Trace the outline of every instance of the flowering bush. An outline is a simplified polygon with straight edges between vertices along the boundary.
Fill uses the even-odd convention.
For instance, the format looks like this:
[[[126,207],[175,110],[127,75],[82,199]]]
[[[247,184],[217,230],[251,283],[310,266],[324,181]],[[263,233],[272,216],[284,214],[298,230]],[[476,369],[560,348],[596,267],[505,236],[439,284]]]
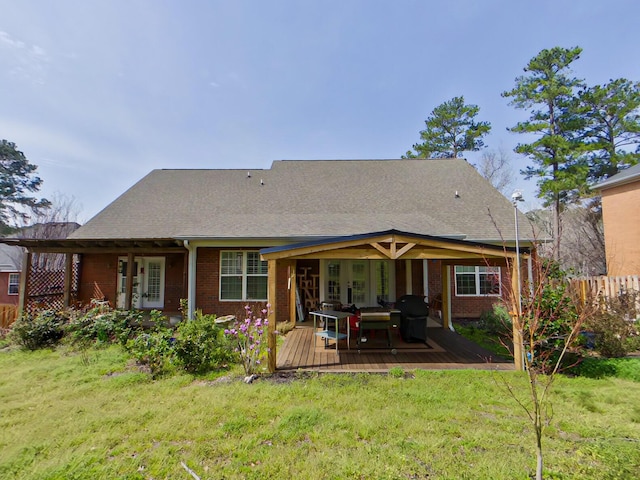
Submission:
[[[246,375],[252,375],[256,373],[263,358],[269,351],[266,341],[264,339],[267,333],[268,323],[267,316],[270,305],[268,303],[265,309],[261,309],[261,316],[255,316],[249,306],[245,306],[245,319],[235,321],[231,328],[225,330],[225,334],[229,335],[236,346],[236,350],[240,356]]]

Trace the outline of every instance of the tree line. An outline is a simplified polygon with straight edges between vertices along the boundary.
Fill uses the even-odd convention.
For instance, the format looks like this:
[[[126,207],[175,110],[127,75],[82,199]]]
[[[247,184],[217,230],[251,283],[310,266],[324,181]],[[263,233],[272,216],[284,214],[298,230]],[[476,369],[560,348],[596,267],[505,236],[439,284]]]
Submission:
[[[553,226],[554,254],[557,260],[560,250],[561,214],[564,208],[593,196],[592,187],[623,169],[637,163],[640,158],[640,83],[623,78],[613,79],[602,85],[588,86],[584,80],[572,75],[571,65],[580,58],[582,51],[580,47],[567,48],[555,47],[543,50],[526,64],[523,75],[516,77],[514,88],[501,94],[514,108],[527,111],[530,117],[507,129],[514,133],[526,135],[527,141],[516,145],[515,152],[528,158],[530,163],[519,172],[527,179],[536,179],[539,198],[553,210]],[[460,156],[465,152],[482,150],[485,146],[483,139],[492,130],[489,122],[476,120],[479,110],[478,105],[466,104],[463,95],[443,103],[435,108],[425,122],[426,128],[420,132],[420,141],[404,154],[403,158],[443,158]],[[597,198],[590,206],[599,212]]]

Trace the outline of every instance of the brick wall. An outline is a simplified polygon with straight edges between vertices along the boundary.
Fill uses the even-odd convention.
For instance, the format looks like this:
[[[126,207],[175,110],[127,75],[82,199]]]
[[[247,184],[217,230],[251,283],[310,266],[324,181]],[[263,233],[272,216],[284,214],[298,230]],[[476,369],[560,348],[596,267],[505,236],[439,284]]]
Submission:
[[[168,314],[172,314],[176,315],[180,314],[179,310],[180,304],[180,299],[186,298],[187,292],[185,287],[187,279],[185,273],[185,258],[189,253],[185,253],[167,254],[165,262],[165,294],[164,299],[165,305],[163,310]]]
[[[239,318],[243,318],[245,311],[245,306],[248,302],[220,301],[219,294],[220,248],[197,248],[196,280],[196,308],[201,309],[205,313],[213,313],[219,316],[228,315],[235,315]],[[288,321],[289,314],[288,267],[284,265],[278,267],[276,276],[277,280],[276,317],[277,322]],[[266,301],[249,303],[255,313],[265,306]],[[252,250],[235,247],[234,250]]]
[[[491,310],[494,303],[502,301],[500,297],[488,296],[473,297],[455,296],[455,278],[452,266],[451,269],[451,310],[453,318],[479,318],[483,311]],[[442,295],[442,262],[439,260],[428,260],[428,281],[429,301],[433,301],[438,295]],[[413,293],[419,295],[423,293],[423,265],[422,260],[414,260],[412,263],[412,283]],[[406,290],[405,286],[406,282],[406,271],[404,261],[396,261],[396,279],[397,297],[403,295]],[[498,263],[503,267],[502,274],[502,280],[508,279],[508,273],[504,269],[504,262]],[[503,287],[503,293],[507,292]]]
[[[102,298],[108,301],[112,307],[116,307],[117,276],[118,254],[83,254],[81,258],[79,281],[78,301],[82,304],[88,304],[94,298]]]
[[[612,276],[640,275],[640,224],[640,182],[636,182],[611,188],[602,192],[602,202],[607,270],[607,275]]]

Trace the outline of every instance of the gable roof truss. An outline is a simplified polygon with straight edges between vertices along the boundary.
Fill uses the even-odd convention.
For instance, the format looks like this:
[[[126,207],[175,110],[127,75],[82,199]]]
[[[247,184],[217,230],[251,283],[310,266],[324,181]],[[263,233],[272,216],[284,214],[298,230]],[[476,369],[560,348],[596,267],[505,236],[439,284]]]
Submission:
[[[312,258],[337,259],[445,259],[516,258],[516,251],[512,248],[486,244],[474,243],[461,240],[447,239],[394,231],[390,231],[347,237],[340,237],[281,247],[268,248],[260,251],[264,260],[291,258],[300,259]],[[520,253],[527,253],[526,249]]]

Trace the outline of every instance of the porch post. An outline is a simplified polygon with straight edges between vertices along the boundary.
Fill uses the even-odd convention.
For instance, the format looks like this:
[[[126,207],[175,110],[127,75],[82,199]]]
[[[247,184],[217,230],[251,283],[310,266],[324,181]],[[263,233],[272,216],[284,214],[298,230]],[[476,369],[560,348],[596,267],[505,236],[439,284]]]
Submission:
[[[442,285],[442,317],[443,327],[451,329],[452,325],[451,320],[451,285],[450,266],[442,261],[441,273]]]
[[[21,270],[19,293],[18,316],[19,318],[26,310],[28,299],[29,291],[28,293],[29,278],[31,271],[32,253],[28,251],[24,251]]]
[[[133,282],[134,259],[134,254],[132,253],[128,253],[127,260],[126,285],[125,298],[125,302],[124,304],[125,310],[132,310]]]
[[[513,343],[513,352],[515,369],[519,371],[524,371],[524,363],[522,346],[523,342],[522,331],[522,322],[520,302],[519,303],[521,293],[520,288],[519,270],[517,267],[520,258],[514,258],[511,263],[511,290],[513,294],[511,299]]]
[[[424,296],[428,299],[426,300],[429,301],[432,299],[430,297],[429,286],[428,259],[424,259],[422,260],[423,268],[423,292]]]
[[[268,262],[268,302],[271,306],[268,310],[268,361],[268,368],[270,373],[275,372],[276,368],[276,314],[277,309],[276,298],[277,270],[277,261],[269,259]]]
[[[63,307],[69,307],[70,305],[71,288],[73,268],[73,253],[66,253],[65,256],[64,284],[63,297]]]
[[[290,322],[294,327],[296,322],[297,302],[297,276],[296,274],[297,264],[296,260],[291,260],[289,263],[289,318]]]
[[[187,295],[187,319],[193,319],[195,311],[196,287],[197,251],[197,247],[190,244],[188,240],[185,240],[184,244],[188,251],[188,260],[187,286],[188,290]]]

